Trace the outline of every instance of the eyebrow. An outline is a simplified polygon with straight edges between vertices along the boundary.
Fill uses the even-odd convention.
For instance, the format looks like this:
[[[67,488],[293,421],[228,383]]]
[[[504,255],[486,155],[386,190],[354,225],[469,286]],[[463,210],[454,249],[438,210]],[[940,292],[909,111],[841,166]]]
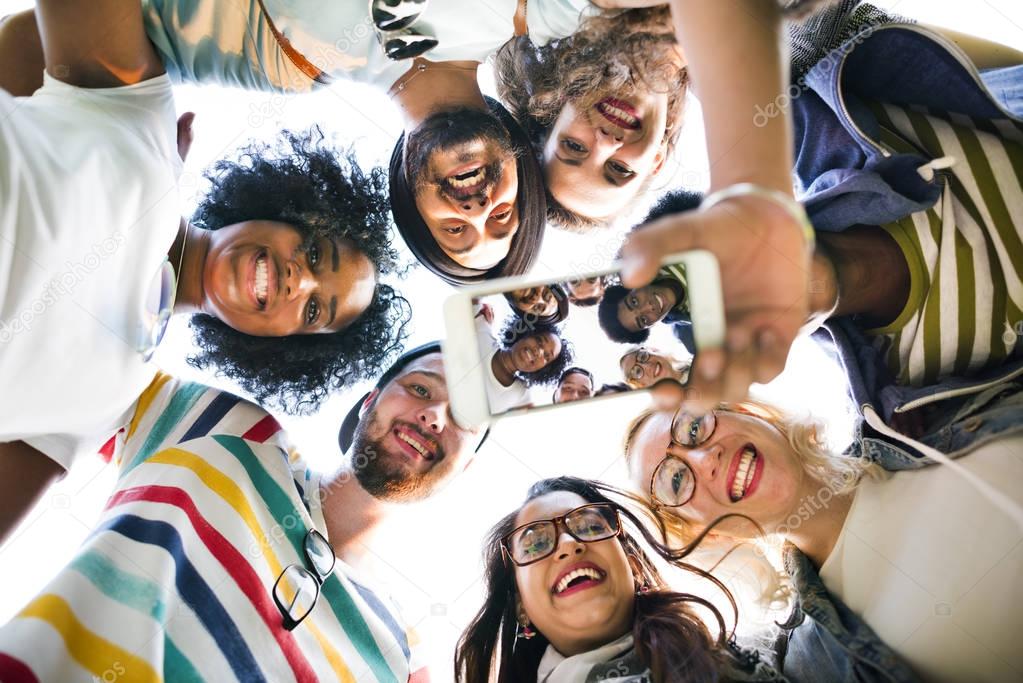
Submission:
[[[324,326],[329,328],[333,323],[336,316],[338,302],[336,294],[331,299],[329,306],[329,318],[326,322]]]
[[[473,243],[468,246],[455,248],[449,247],[444,248],[452,254],[460,255],[467,253],[471,251],[477,244]]]

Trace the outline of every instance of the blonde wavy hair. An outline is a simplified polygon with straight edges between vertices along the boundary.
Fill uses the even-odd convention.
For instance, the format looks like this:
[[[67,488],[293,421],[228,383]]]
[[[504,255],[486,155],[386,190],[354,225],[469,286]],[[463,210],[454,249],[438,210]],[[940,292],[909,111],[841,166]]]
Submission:
[[[884,477],[884,471],[877,465],[865,459],[845,456],[834,452],[826,443],[824,422],[810,415],[797,417],[761,401],[749,399],[741,402],[721,404],[717,410],[747,415],[764,420],[784,435],[806,474],[836,495],[850,493],[864,477],[878,479]],[[786,607],[791,596],[787,578],[781,570],[781,551],[784,540],[775,533],[749,542],[730,543],[723,555],[721,544],[707,544],[701,552],[692,556],[694,563],[706,565],[709,571],[724,569],[746,585],[746,592],[753,603],[765,610],[776,610]],[[709,528],[697,528],[663,508],[649,510],[667,543],[684,547],[703,540]],[[639,431],[651,416],[660,411],[655,408],[648,408],[635,417],[628,425],[624,439],[623,450],[627,466],[631,468],[635,459],[632,450]],[[644,499],[649,493],[643,490]]]

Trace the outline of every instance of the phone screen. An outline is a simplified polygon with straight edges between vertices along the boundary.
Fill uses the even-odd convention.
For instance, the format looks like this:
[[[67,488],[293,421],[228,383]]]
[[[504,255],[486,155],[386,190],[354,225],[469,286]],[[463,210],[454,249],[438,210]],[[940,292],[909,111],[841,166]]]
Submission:
[[[608,394],[648,388],[661,380],[672,379],[685,385],[695,351],[693,325],[690,313],[686,267],[680,263],[663,266],[649,285],[631,290],[622,287],[617,273],[548,282],[540,285],[481,296],[472,299],[476,333],[490,413],[495,416],[520,408],[588,400]]]

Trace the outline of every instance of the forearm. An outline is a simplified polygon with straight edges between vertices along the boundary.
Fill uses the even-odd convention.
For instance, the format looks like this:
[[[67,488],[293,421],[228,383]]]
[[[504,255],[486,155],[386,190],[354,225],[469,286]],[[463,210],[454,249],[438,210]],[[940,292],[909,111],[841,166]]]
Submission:
[[[64,469],[54,461],[22,441],[0,443],[0,547],[4,543],[50,486],[64,475]]]
[[[781,49],[781,14],[775,2],[739,0],[672,0],[671,8],[677,36],[687,59],[696,94],[702,106],[710,165],[712,191],[739,182],[750,182],[791,194],[792,143],[788,112],[783,109],[774,117],[755,115],[775,102],[787,87],[787,52]]]

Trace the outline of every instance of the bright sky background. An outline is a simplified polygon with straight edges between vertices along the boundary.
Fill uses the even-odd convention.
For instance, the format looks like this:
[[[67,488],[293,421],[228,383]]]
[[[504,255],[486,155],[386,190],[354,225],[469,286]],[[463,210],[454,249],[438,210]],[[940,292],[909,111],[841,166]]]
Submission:
[[[625,423],[646,404],[642,394],[593,405],[574,405],[542,414],[504,420],[495,427],[487,445],[470,468],[431,502],[397,508],[378,539],[366,548],[380,579],[387,582],[430,647],[433,680],[450,680],[453,643],[480,605],[480,539],[494,522],[519,504],[529,485],[541,477],[571,474],[614,481],[622,476],[619,447]],[[179,112],[196,111],[195,140],[181,183],[186,215],[202,192],[201,169],[251,138],[270,138],[281,127],[300,128],[316,122],[343,143],[354,145],[363,165],[386,165],[401,121],[384,96],[363,86],[343,83],[328,91],[293,99],[210,87],[180,87],[176,91]],[[21,608],[66,564],[97,518],[114,480],[114,472],[97,461],[82,463],[42,501],[15,538],[0,551],[0,624]],[[848,439],[850,421],[841,372],[810,342],[797,343],[784,376],[758,392],[791,409],[814,411],[830,420],[836,445]],[[984,0],[965,4],[951,0],[885,0],[874,3],[911,17],[1023,48],[1023,9],[1018,0]],[[319,469],[330,470],[341,461],[335,435],[342,415],[368,387],[360,386],[331,399],[316,416],[281,419],[302,453]],[[583,238],[549,229],[536,273],[561,275],[604,267],[617,250],[622,235],[613,231]],[[419,267],[397,285],[414,304],[413,331],[409,346],[444,337],[440,303],[452,290]],[[698,105],[691,101],[677,163],[664,174],[658,192],[681,185],[702,190],[709,182]],[[183,361],[192,344],[185,320],[175,320],[155,359],[166,371],[229,388],[229,384],[190,369]],[[13,12],[33,4],[23,0],[6,0],[2,13]],[[597,376],[597,383],[619,381],[618,377]],[[645,214],[646,205],[637,208],[637,218]]]

